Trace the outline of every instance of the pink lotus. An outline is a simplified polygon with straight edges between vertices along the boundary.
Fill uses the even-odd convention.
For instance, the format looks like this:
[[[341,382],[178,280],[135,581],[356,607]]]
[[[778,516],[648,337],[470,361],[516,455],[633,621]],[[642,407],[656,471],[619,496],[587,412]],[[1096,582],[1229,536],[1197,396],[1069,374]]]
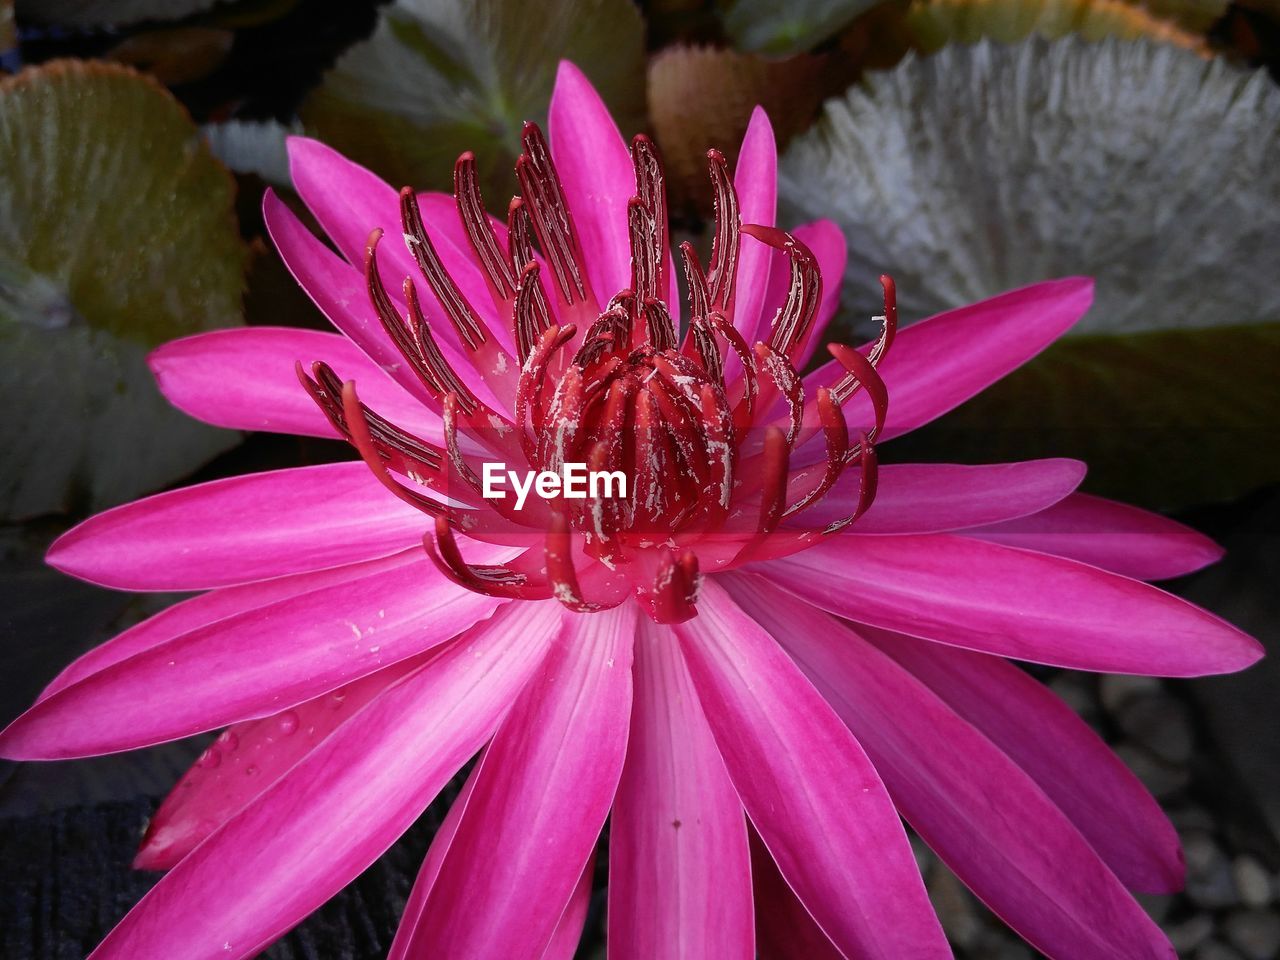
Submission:
[[[291,142],[294,185],[341,255],[333,253],[270,194],[265,218],[285,261],[341,334],[261,327],[200,335],[158,349],[152,362],[165,395],[195,417],[227,427],[349,439],[364,459],[227,479],[152,497],[93,517],[54,544],[49,562],[82,579],[125,590],[206,591],[149,619],[72,663],[0,740],[7,758],[56,759],[122,751],[227,727],[161,807],[136,863],[171,870],[94,952],[101,959],[251,957],[343,887],[392,844],[471,757],[480,757],[427,856],[391,951],[393,958],[569,958],[585,917],[596,840],[610,817],[608,944],[612,958],[860,957],[903,960],[951,955],[920,880],[899,813],[990,907],[1039,950],[1058,958],[1173,957],[1170,945],[1128,892],[1176,890],[1184,874],[1175,832],[1137,780],[1056,696],[1004,658],[1096,671],[1182,676],[1240,670],[1261,655],[1257,643],[1212,615],[1139,581],[1187,573],[1219,557],[1211,542],[1160,517],[1074,492],[1085,468],[1066,459],[980,466],[896,465],[877,470],[873,445],[934,419],[1041,351],[1089,308],[1092,284],[1080,277],[1037,284],[896,331],[890,283],[881,339],[797,378],[834,309],[845,244],[831,223],[775,229],[775,146],[766,116],[756,111],[732,177],[717,153],[708,160],[717,202],[715,246],[706,270],[684,249],[692,311],[680,345],[660,164],[646,138],[627,146],[584,76],[563,65],[550,110],[550,145],[529,125],[518,170],[523,194],[505,226],[484,215],[469,154],[457,166],[457,196],[400,194],[315,141]],[[521,512],[476,492],[482,461],[551,469],[575,459],[628,475],[628,499],[535,499]],[[380,244],[371,227],[405,233],[407,245]]]

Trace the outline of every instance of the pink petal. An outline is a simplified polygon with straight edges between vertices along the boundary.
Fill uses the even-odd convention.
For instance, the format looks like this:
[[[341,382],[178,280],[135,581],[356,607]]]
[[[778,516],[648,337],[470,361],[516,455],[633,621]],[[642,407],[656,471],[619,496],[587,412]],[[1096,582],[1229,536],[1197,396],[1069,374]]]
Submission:
[[[893,348],[878,368],[887,386],[890,400],[884,440],[916,429],[964,402],[1041,352],[1083,316],[1093,301],[1093,280],[1083,277],[1069,277],[1020,288],[968,306],[954,309],[906,327],[899,332]],[[804,379],[806,395],[814,395],[818,386],[828,385],[843,376],[844,369],[832,360]],[[851,402],[845,413],[851,423],[869,422],[869,406],[864,399]]]
[[[551,939],[542,955],[541,960],[573,960],[579,946],[591,899],[595,860],[595,854],[593,850],[580,875],[569,902],[559,919]]]
[[[587,274],[601,307],[616,293],[631,286],[627,202],[637,191],[629,150],[603,101],[583,73],[570,62],[561,60],[549,109],[548,132],[551,149],[586,260]]]
[[[1162,516],[1124,504],[1085,494],[1073,494],[1051,507],[1036,514],[985,527],[964,531],[969,536],[1077,560],[1137,579],[1158,580],[1185,575],[1219,560],[1225,551],[1199,532]]]
[[[751,820],[787,881],[827,936],[847,955],[901,958],[951,957],[950,951],[927,898],[901,823],[872,765],[838,717],[772,639],[712,581],[703,584],[697,618],[675,626],[689,671],[728,771]]]
[[[448,811],[432,840],[423,863],[416,877],[387,956],[387,960],[406,960],[410,941],[438,875],[439,871],[478,778],[484,754],[482,750],[480,757]]]
[[[373,573],[421,561],[421,547],[414,547],[380,559],[210,591],[173,605],[126,630],[112,639],[88,651],[65,668],[40,695],[40,701],[107,667],[165,643],[183,634],[231,616],[262,607],[280,600],[369,576]],[[508,559],[494,550],[494,560]]]
[[[752,901],[746,827],[742,805],[728,777],[675,640],[668,629],[644,623],[637,639],[634,709],[626,763],[612,814],[609,850],[609,949],[611,960],[678,960],[685,957],[753,958]]]
[[[1046,509],[1071,493],[1085,476],[1085,464],[1069,459],[1042,460],[990,465],[920,464],[885,465],[879,468],[878,493],[869,510],[850,527],[848,535],[942,532],[990,523],[997,517],[1011,519]],[[860,477],[857,470],[848,470],[823,500],[794,516],[794,525],[819,529],[851,514],[857,502]]]
[[[631,704],[631,662],[637,607],[631,603],[589,617],[567,612],[541,670],[515,703],[486,751],[478,777],[406,952],[408,956],[516,960],[541,958],[578,883],[608,813],[622,768]]]
[[[54,759],[116,752],[159,743],[278,712],[438,645],[492,614],[502,601],[463,590],[441,575],[425,555],[415,562],[285,599],[206,625],[106,668],[34,705],[0,734],[0,755],[15,759]]]
[[[430,520],[386,491],[359,460],[237,476],[162,493],[112,509],[88,519],[55,541],[45,559],[58,570],[101,585],[126,590],[200,590],[347,564],[391,554],[419,543]]]
[[[740,150],[734,175],[734,186],[738,194],[741,221],[745,224],[756,224],[773,227],[776,223],[777,176],[777,150],[773,129],[763,108],[757,106],[753,111]],[[745,235],[741,241],[735,298],[734,323],[749,345],[767,338],[770,325],[779,303],[765,300],[770,287],[771,266],[776,264],[774,248]],[[785,277],[786,257],[778,255],[776,262]]]
[[[166,870],[175,865],[228,819],[255,799],[355,713],[397,681],[420,668],[432,652],[406,660],[275,715],[232,725],[210,746],[178,782],[148,823],[147,832],[132,865],[137,869]]]
[[[286,141],[294,188],[347,261],[363,270],[366,243],[373,228],[385,230],[384,242],[378,247],[384,280],[391,292],[399,291],[404,277],[412,277],[422,296],[429,317],[439,318],[437,337],[457,343],[453,332],[402,237],[398,189],[321,142],[296,135]],[[448,194],[419,194],[419,203],[427,231],[444,267],[470,303],[496,334],[507,331],[509,344],[509,318],[499,318],[457,212],[456,202]]]
[[[386,960],[406,960],[410,943],[440,869],[479,775],[484,755],[482,751],[481,759],[471,773],[435,835],[412,889]],[[579,943],[591,897],[595,858],[593,853],[584,868],[570,900],[562,915],[542,960],[571,960]]]
[[[750,869],[755,902],[755,916],[759,959],[764,960],[845,960],[844,956],[823,933],[779,872],[777,866],[756,833],[752,830],[750,841]]]
[[[779,640],[864,746],[903,815],[967,886],[1033,946],[1052,957],[1084,959],[1097,957],[1174,958],[1167,939],[1061,811],[1013,761],[908,672],[842,624],[754,578],[744,578],[729,588],[736,600]],[[1035,725],[1035,714],[1023,716],[1024,724]]]
[[[515,604],[418,672],[384,692],[177,865],[133,909],[91,956],[96,960],[172,957],[187,960],[235,960],[254,956],[359,874],[403,833],[460,766],[478,750],[538,665],[557,616],[552,604]]]
[[[1044,684],[1002,659],[869,628],[860,628],[859,633],[929,686],[950,707],[992,740],[1035,781],[1073,822],[1127,887],[1145,892],[1164,893],[1182,889],[1185,869],[1176,832],[1146,788],[1090,727]]]
[[[1169,676],[1195,676],[1241,670],[1263,655],[1258,642],[1216,616],[1149,585],[1073,561],[947,534],[912,536],[851,536],[831,538],[806,551],[761,567],[771,581],[820,608],[861,623],[997,655],[1076,669]]]
[[[362,400],[377,412],[420,437],[438,445],[444,445],[440,418],[391,380],[389,375],[344,337],[323,332],[291,328],[251,327],[214,331],[172,341],[154,350],[147,358],[162,393],[175,407],[200,420],[231,429],[265,431],[331,438],[339,436],[320,409],[302,387],[294,370],[297,361],[309,372],[312,361],[324,360],[344,379],[355,380]]]
[[[425,403],[431,403],[430,396],[382,328],[371,305],[362,272],[344,261],[314,236],[272,191],[268,190],[263,199],[263,217],[269,233],[290,272],[328,319],[372,361],[390,374],[402,388]],[[481,400],[498,409],[506,409],[496,399],[449,334],[436,338],[444,358]],[[396,297],[401,286],[398,280],[388,280],[389,292]],[[432,330],[447,331],[451,326],[441,319]],[[420,292],[426,297],[429,293],[419,284]],[[389,251],[396,245],[386,242],[385,247]],[[337,374],[350,379],[341,368]]]

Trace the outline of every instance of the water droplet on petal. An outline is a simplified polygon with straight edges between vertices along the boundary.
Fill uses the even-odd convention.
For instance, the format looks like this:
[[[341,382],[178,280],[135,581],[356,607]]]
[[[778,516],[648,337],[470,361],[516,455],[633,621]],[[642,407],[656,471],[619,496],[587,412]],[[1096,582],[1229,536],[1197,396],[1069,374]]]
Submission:
[[[298,729],[299,721],[297,714],[294,711],[290,710],[281,714],[277,720],[277,726],[281,734],[286,736],[294,733]]]
[[[217,739],[216,744],[228,751],[232,751],[236,750],[239,744],[238,736],[229,729],[224,731]]]
[[[196,764],[200,767],[209,769],[217,767],[220,763],[222,758],[221,754],[216,745],[205,750],[199,757]]]
[[[245,774],[248,776],[253,776],[257,774],[258,770],[257,766],[251,764],[245,768]]]

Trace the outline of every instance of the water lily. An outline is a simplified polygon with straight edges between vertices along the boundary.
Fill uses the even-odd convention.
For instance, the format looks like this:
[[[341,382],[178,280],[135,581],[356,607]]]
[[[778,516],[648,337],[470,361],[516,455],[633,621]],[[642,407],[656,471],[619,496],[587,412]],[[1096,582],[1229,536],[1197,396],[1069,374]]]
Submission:
[[[597,838],[609,820],[609,952],[619,958],[796,956],[949,957],[898,814],[1026,940],[1053,957],[1172,957],[1168,942],[1128,892],[1177,889],[1183,872],[1176,835],[1149,794],[1097,736],[1046,688],[1005,658],[1094,671],[1189,676],[1241,669],[1261,655],[1256,642],[1210,614],[1142,582],[1197,570],[1220,554],[1204,537],[1157,516],[1075,492],[1085,468],[1075,461],[877,467],[876,446],[949,410],[1045,348],[1089,308],[1092,284],[1080,277],[1037,284],[897,330],[893,286],[886,278],[881,337],[800,376],[834,310],[845,242],[827,221],[784,231],[774,224],[776,153],[767,117],[756,112],[733,171],[714,150],[707,161],[716,201],[715,241],[705,268],[688,245],[680,249],[690,308],[682,325],[658,158],[647,138],[626,143],[583,75],[562,65],[550,110],[549,141],[530,124],[518,168],[522,193],[503,224],[486,215],[469,154],[458,160],[455,197],[394,190],[317,142],[291,141],[293,183],[337,252],[315,237],[277,196],[266,197],[266,222],[287,265],[340,332],[255,328],[199,335],[164,346],[151,359],[165,396],[192,415],[221,426],[348,439],[361,459],[226,479],[152,497],[93,517],[53,544],[48,561],[74,576],[123,590],[206,591],[143,622],[72,663],[0,738],[7,758],[54,759],[118,752],[226,727],[159,809],[136,864],[170,870],[95,951],[94,958],[252,957],[375,861],[473,757],[479,756],[426,857],[391,950],[391,957],[570,958],[586,915]],[[479,495],[483,464],[556,471],[571,461],[625,473],[628,497],[502,501]]]

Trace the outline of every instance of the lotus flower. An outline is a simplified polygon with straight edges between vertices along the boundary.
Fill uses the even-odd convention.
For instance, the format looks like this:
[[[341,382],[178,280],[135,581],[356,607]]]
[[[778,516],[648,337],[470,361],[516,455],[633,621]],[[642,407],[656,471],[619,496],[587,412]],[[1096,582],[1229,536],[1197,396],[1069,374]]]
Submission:
[[[70,665],[0,739],[7,758],[54,759],[118,752],[226,727],[159,809],[137,857],[139,867],[172,868],[107,937],[94,958],[249,958],[317,908],[383,853],[473,756],[478,758],[425,859],[390,952],[392,958],[570,958],[584,922],[597,839],[609,819],[609,955],[618,958],[862,957],[907,960],[950,956],[898,814],[1021,936],[1053,958],[1172,957],[1170,945],[1128,891],[1173,891],[1184,874],[1175,833],[1151,797],[1089,727],[1008,658],[1082,670],[1184,676],[1239,670],[1260,656],[1257,643],[1212,615],[1140,581],[1184,574],[1218,558],[1216,546],[1172,521],[1075,492],[1085,469],[1075,461],[876,467],[875,446],[949,410],[1046,347],[1089,308],[1092,284],[1076,277],[1029,286],[897,331],[892,286],[886,279],[883,335],[866,349],[832,346],[833,361],[799,377],[834,309],[845,243],[827,221],[785,232],[774,226],[776,153],[767,117],[756,111],[733,171],[711,152],[716,234],[707,269],[682,246],[690,307],[682,341],[659,158],[643,136],[627,146],[585,77],[562,65],[550,109],[549,140],[528,124],[518,170],[521,192],[504,225],[485,215],[470,154],[458,160],[455,197],[395,191],[318,143],[290,142],[293,183],[338,252],[333,252],[270,194],[265,219],[287,265],[341,333],[259,328],[205,334],[166,345],[151,360],[165,395],[191,415],[226,427],[348,439],[361,459],[226,479],[152,497],[93,517],[54,543],[48,561],[76,577],[123,590],[206,591],[139,624]],[[479,493],[479,472],[490,461],[543,470],[576,461],[624,473],[627,497],[532,497],[523,509]],[[380,244],[380,229],[400,230],[407,245]]]

